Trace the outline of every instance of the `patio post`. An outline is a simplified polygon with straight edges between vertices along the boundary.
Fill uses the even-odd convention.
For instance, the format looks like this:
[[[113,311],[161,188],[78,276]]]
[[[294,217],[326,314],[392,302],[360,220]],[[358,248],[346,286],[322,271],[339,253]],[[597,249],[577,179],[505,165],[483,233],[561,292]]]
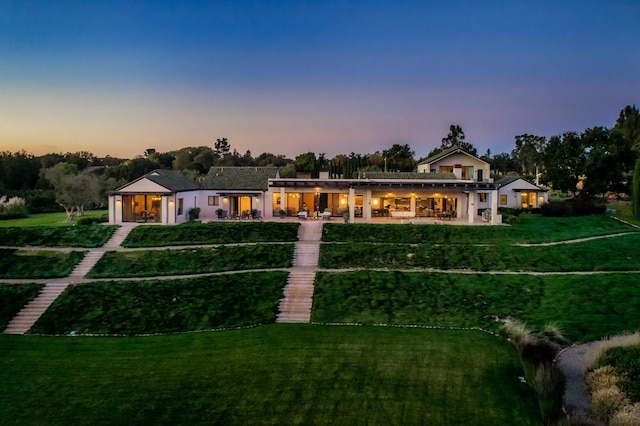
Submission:
[[[469,224],[473,224],[475,219],[476,214],[477,216],[477,211],[475,205],[475,195],[476,195],[475,191],[469,191],[468,196],[468,222]]]
[[[354,223],[355,219],[355,191],[353,187],[352,187],[350,188],[349,189],[349,198],[348,202],[349,210],[349,219],[351,223]]]
[[[495,190],[491,192],[491,224],[493,225],[497,224],[498,212],[498,201],[499,195],[498,190]]]

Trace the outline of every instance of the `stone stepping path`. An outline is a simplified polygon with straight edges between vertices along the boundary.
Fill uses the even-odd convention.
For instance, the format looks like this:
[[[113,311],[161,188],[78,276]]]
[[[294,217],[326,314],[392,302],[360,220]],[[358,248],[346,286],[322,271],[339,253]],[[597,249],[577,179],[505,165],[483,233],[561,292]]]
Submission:
[[[106,249],[119,247],[134,226],[122,226],[116,231],[102,248],[91,250],[86,254],[82,261],[77,264],[71,274],[60,282],[56,283],[47,283],[37,297],[31,301],[24,307],[20,311],[9,323],[3,334],[22,334],[26,333],[55,300],[66,288],[69,285],[83,279],[86,275],[104,254]]]
[[[5,334],[23,334],[27,332],[56,299],[66,288],[70,284],[66,283],[48,283],[43,288],[36,298],[29,302],[9,323],[7,327],[3,332]]]
[[[279,305],[279,312],[276,322],[281,323],[306,323],[310,321],[313,297],[315,276],[319,257],[320,241],[322,233],[322,221],[303,221],[298,232],[298,241],[295,245],[293,265],[283,292],[285,297],[281,301]]]

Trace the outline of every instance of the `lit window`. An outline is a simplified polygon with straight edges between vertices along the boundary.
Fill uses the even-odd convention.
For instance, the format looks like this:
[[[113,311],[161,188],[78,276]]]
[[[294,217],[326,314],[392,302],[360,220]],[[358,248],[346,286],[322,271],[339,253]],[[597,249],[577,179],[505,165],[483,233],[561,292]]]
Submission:
[[[485,193],[479,193],[479,201],[485,203],[483,202],[487,202],[487,194]]]
[[[183,198],[179,198],[178,201],[178,210],[177,214],[179,215],[183,214],[183,206],[184,202]]]
[[[208,205],[211,206],[215,206],[219,205],[219,197],[217,196],[208,196]]]
[[[500,205],[507,205],[507,195],[500,195]]]

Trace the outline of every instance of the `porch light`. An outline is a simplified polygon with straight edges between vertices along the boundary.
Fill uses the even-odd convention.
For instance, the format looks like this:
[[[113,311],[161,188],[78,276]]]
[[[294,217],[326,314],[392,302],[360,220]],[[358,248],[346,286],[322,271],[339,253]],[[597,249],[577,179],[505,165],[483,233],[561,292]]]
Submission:
[[[374,199],[373,202],[373,203],[376,207],[379,203],[379,200],[378,199]]]
[[[340,202],[343,206],[344,205],[346,204],[346,199],[344,198],[342,198]]]

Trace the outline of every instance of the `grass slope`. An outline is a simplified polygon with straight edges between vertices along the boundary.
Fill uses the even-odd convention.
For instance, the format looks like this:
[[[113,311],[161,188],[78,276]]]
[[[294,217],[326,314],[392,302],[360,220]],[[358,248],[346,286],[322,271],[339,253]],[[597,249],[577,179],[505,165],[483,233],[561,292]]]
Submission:
[[[517,377],[522,374],[520,361],[509,344],[483,332],[357,327],[326,327],[306,325],[271,325],[248,330],[141,338],[57,338],[0,336],[0,425],[41,424],[57,425],[142,424],[307,425],[311,424],[396,425],[418,424],[511,425],[540,425],[535,398],[528,386],[519,382]]]
[[[0,278],[11,279],[59,278],[68,276],[72,271],[75,265],[81,261],[85,253],[80,251],[60,252],[62,251],[34,251],[7,249],[0,249]]]
[[[224,221],[203,223],[199,222],[190,222],[174,226],[159,225],[141,226],[134,228],[123,243],[123,247],[159,247],[177,245],[215,244],[222,244],[246,242],[292,242],[297,240],[298,223],[282,223],[257,221],[249,222]]]
[[[378,244],[364,243],[322,244],[319,263],[323,268],[348,268],[352,267],[400,269],[417,268],[450,269],[484,271],[526,271],[549,272],[572,271],[599,271],[608,270],[615,271],[640,270],[640,233],[567,244],[561,244],[549,246],[515,246],[504,244],[487,245],[455,244]]]
[[[359,271],[347,273],[318,273],[316,280],[311,321],[375,324],[419,324],[437,326],[480,327],[495,330],[501,325],[495,319],[510,317],[524,321],[536,329],[547,323],[557,323],[571,340],[591,340],[608,335],[640,328],[640,289],[636,285],[638,277],[634,274],[550,276],[516,275],[460,274],[404,272]]]
[[[389,224],[324,224],[322,242],[369,242],[414,243],[486,244],[509,243],[532,243],[558,241],[624,232],[637,232],[637,229],[604,215],[563,218],[544,217],[524,214],[520,216],[522,224],[510,226],[475,226],[394,224],[391,220]]]
[[[136,277],[191,274],[226,271],[276,268],[285,268],[291,266],[294,248],[293,244],[258,244],[241,246],[228,246],[212,248],[197,248],[176,250],[172,249],[160,250],[145,250],[122,252],[108,252],[103,256],[89,273],[88,277],[95,278]]]
[[[56,334],[66,334],[72,331],[83,333],[135,334],[173,332],[199,330],[275,322],[278,304],[283,295],[282,290],[286,284],[287,272],[275,272],[244,273],[174,280],[154,280],[135,282],[95,282],[70,286],[65,291],[43,315],[31,329],[29,333]]]
[[[2,241],[2,245],[11,246],[35,246],[58,247],[83,247],[88,248],[99,247],[105,244],[117,228],[117,226],[111,225],[90,225],[88,226],[47,226],[25,227],[0,227],[0,241]]]

